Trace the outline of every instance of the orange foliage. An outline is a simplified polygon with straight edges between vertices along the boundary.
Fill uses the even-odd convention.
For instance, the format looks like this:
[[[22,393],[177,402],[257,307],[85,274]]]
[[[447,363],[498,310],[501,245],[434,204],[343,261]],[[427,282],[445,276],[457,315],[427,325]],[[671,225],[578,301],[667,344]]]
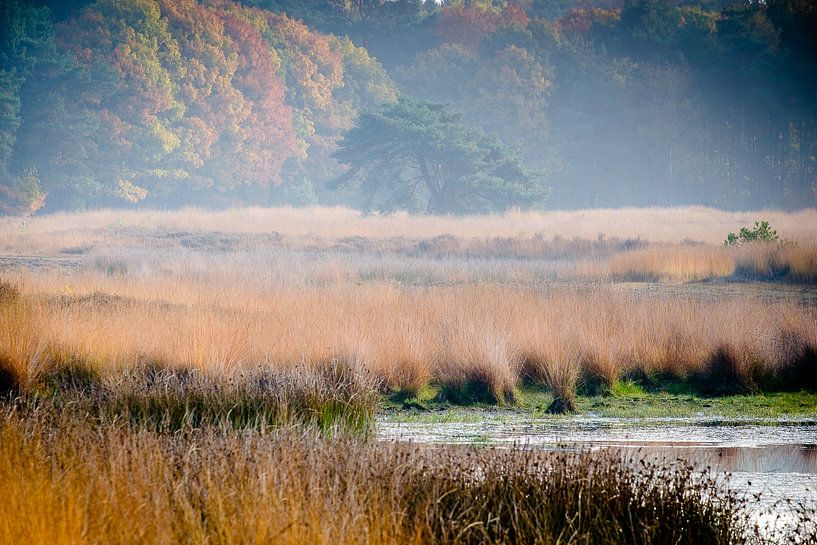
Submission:
[[[193,0],[128,0],[93,4],[76,19],[58,27],[58,45],[62,50],[71,52],[93,72],[98,62],[109,65],[115,76],[115,99],[111,100],[103,86],[94,87],[100,95],[83,97],[98,113],[103,125],[99,128],[101,161],[115,172],[130,172],[135,182],[153,192],[185,191],[190,185],[228,190],[251,184],[262,185],[279,184],[282,164],[297,151],[291,111],[285,102],[285,84],[278,75],[278,60],[257,30],[217,7],[202,5]]]

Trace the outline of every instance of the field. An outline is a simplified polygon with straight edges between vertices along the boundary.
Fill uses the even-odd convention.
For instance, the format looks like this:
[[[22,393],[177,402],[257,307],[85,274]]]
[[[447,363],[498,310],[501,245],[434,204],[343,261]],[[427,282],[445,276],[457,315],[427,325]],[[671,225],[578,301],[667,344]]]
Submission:
[[[146,211],[111,210],[0,220],[0,384],[4,401],[0,469],[5,502],[0,508],[0,541],[13,542],[30,530],[31,543],[121,542],[312,543],[667,543],[738,543],[763,540],[730,493],[709,494],[716,483],[685,478],[681,467],[659,469],[604,455],[485,450],[462,447],[420,447],[374,440],[380,414],[409,420],[421,414],[474,418],[471,408],[529,413],[657,414],[682,417],[706,408],[714,416],[815,417],[817,404],[817,211],[732,213],[702,208],[597,210],[470,217],[364,216],[345,208]],[[769,220],[783,241],[724,246],[726,235],[759,220]],[[685,513],[689,526],[644,525],[661,509],[670,521]],[[610,511],[588,509],[593,502],[606,502],[613,489],[621,493]],[[796,525],[789,539],[810,539],[806,523]],[[465,505],[477,489],[485,503]],[[582,475],[602,475],[583,485]]]

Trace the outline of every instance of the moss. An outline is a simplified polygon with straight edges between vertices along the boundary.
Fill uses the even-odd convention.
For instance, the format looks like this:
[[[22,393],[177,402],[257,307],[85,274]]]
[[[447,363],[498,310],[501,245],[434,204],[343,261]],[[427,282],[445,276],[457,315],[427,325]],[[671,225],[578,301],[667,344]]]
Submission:
[[[646,393],[645,389],[635,380],[625,378],[617,381],[610,387],[609,395],[615,397],[643,397]]]

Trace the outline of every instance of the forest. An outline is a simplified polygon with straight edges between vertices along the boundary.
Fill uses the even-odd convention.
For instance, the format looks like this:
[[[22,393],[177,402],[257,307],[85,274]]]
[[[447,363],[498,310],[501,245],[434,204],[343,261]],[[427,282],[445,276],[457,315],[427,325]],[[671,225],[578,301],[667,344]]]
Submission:
[[[809,0],[664,0],[485,0],[433,2],[418,0],[8,0],[0,3],[0,213],[27,216],[35,212],[111,207],[170,208],[191,205],[218,209],[243,205],[343,205],[366,210],[458,213],[524,207],[559,209],[630,206],[703,205],[735,210],[766,208],[801,209],[817,205],[817,5]],[[397,101],[448,116],[416,134],[420,158],[429,150],[460,158],[461,165],[436,165],[442,170],[454,168],[461,198],[434,201],[434,185],[395,184],[394,180],[410,181],[404,150],[383,148],[379,161],[368,161],[368,180],[350,180],[349,173],[366,161],[366,138],[378,140],[380,133],[365,132],[401,109]],[[403,111],[407,126],[422,122]]]

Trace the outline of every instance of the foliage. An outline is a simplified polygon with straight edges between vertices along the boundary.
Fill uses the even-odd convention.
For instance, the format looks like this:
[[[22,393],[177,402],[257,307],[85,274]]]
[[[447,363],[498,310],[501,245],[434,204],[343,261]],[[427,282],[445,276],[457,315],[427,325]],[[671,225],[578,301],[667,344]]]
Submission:
[[[512,206],[533,206],[544,198],[545,194],[538,177],[527,170],[518,159],[495,139],[482,131],[465,125],[460,114],[451,112],[445,105],[421,101],[403,96],[396,104],[386,105],[381,113],[364,114],[342,140],[336,153],[338,159],[349,166],[349,170],[335,181],[338,186],[359,180],[361,193],[367,196],[367,208],[380,210],[413,209],[423,204],[428,212],[447,213],[482,212],[505,209]]]
[[[0,136],[0,174],[4,180],[30,166],[35,166],[55,208],[119,202],[185,203],[204,198],[214,204],[221,198],[258,199],[283,181],[298,184],[305,175],[321,182],[336,167],[329,157],[342,131],[350,126],[360,110],[394,99],[393,86],[380,65],[349,40],[323,35],[283,15],[243,7],[228,0],[170,2],[166,0],[100,0],[52,27],[47,9],[36,9],[14,2],[4,10],[3,24],[9,26],[0,49],[0,116],[5,120]]]
[[[730,232],[727,237],[725,243],[727,245],[736,245],[755,242],[775,242],[779,240],[778,232],[771,228],[768,221],[756,221],[753,228],[742,227],[737,234]]]
[[[38,173],[36,169],[26,169],[22,174],[14,180],[9,188],[0,184],[0,212],[7,214],[23,216],[25,218],[35,213],[43,207],[47,195],[41,188]]]
[[[466,121],[498,136],[502,142],[519,148],[526,161],[543,168],[548,164],[549,154],[543,152],[543,142],[547,142],[549,125],[546,111],[552,86],[552,70],[549,64],[543,65],[526,50],[515,45],[509,45],[491,54],[480,55],[460,44],[447,44],[418,56],[412,65],[398,71],[398,81],[422,99],[451,103],[462,112]]]
[[[121,179],[147,191],[143,204],[278,202],[361,204],[356,196],[324,190],[324,182],[337,176],[341,168],[332,155],[342,135],[360,115],[396,98],[395,78],[404,94],[453,105],[469,123],[497,136],[503,144],[516,147],[526,163],[547,173],[556,208],[693,203],[729,208],[814,206],[817,202],[817,54],[817,7],[807,0],[769,0],[765,2],[660,2],[653,0],[556,0],[423,2],[419,0],[241,0],[123,0],[36,0],[11,0],[0,5],[0,183],[6,188],[28,168],[37,168],[50,210],[122,203]]]

